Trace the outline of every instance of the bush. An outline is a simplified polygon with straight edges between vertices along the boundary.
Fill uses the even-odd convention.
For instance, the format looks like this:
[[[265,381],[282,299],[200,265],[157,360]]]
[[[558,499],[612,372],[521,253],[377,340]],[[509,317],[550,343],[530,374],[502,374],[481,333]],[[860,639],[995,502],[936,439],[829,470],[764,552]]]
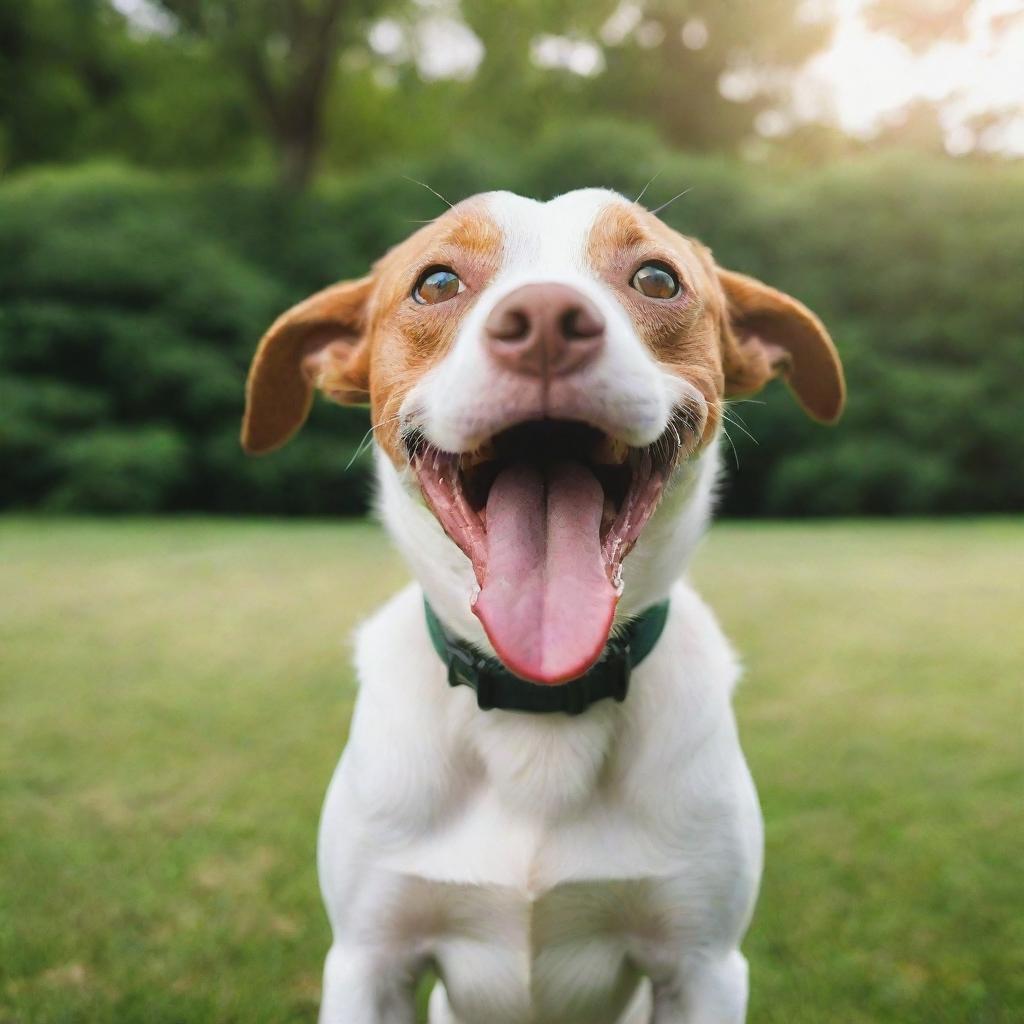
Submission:
[[[1024,173],[1018,166],[905,158],[863,161],[819,171],[797,173],[666,153],[644,129],[596,122],[548,131],[528,154],[445,152],[424,166],[380,167],[296,198],[254,182],[230,179],[163,179],[111,166],[30,174],[0,187],[0,507],[109,511],[192,510],[355,515],[367,507],[369,461],[364,454],[348,467],[368,425],[365,414],[319,406],[299,441],[265,460],[247,460],[236,446],[245,372],[258,336],[281,309],[333,280],[362,273],[377,256],[442,207],[439,200],[401,175],[424,180],[452,199],[502,186],[545,197],[581,185],[609,185],[633,196],[659,171],[644,200],[652,206],[689,187],[663,215],[668,222],[710,244],[722,264],[759,276],[805,300],[829,324],[847,367],[850,399],[847,415],[833,432],[806,422],[779,384],[731,411],[729,473],[723,508],[734,515],[1018,511],[1024,507],[1024,296],[1020,284],[1024,237],[1019,229]]]
[[[55,457],[60,479],[46,498],[45,506],[56,511],[123,512],[152,512],[168,506],[172,501],[175,489],[182,485],[188,471],[188,450],[183,438],[172,429],[152,427],[139,430],[102,428],[85,435],[66,439]]]

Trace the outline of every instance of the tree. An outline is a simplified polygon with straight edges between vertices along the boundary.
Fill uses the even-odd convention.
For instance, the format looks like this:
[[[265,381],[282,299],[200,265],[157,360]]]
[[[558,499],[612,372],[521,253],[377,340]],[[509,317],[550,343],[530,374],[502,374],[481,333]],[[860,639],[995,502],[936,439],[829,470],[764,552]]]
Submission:
[[[280,182],[291,189],[301,189],[310,182],[323,144],[325,106],[334,77],[339,48],[346,33],[375,7],[373,0],[154,0],[174,18],[181,29],[211,42],[223,59],[235,67],[244,81],[253,104],[273,142],[278,161]]]
[[[806,18],[801,0],[591,0],[510,0],[500,5],[487,0],[462,0],[462,13],[487,50],[471,91],[479,112],[530,139],[545,118],[575,119],[582,115],[618,116],[633,122],[652,124],[665,140],[696,150],[731,150],[750,135],[758,112],[785,101],[792,72],[826,43],[832,28],[831,20]],[[530,57],[534,44],[543,34],[589,44],[599,55],[592,72],[583,76],[565,68],[539,69]],[[729,77],[738,86],[724,96],[721,85]]]
[[[607,47],[607,72],[595,81],[595,90],[604,110],[655,122],[667,140],[682,147],[699,150],[732,150],[751,134],[757,114],[767,107],[785,103],[792,72],[826,43],[832,28],[830,21],[802,18],[800,0],[651,0],[644,7],[643,21],[617,45]]]
[[[34,3],[0,4],[0,168],[23,166],[27,163],[71,159],[87,149],[92,114],[124,89],[123,76],[112,41],[114,17],[104,0],[38,0]]]

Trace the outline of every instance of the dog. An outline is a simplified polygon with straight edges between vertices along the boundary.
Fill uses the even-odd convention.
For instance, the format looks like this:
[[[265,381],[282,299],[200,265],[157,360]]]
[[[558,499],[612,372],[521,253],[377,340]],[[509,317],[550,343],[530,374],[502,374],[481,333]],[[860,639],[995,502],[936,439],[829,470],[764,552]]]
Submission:
[[[714,617],[682,576],[712,511],[724,403],[781,376],[802,408],[817,421],[835,422],[845,402],[845,385],[838,353],[821,321],[799,301],[752,278],[717,266],[710,251],[615,192],[586,188],[543,203],[500,191],[463,200],[384,255],[367,276],[328,287],[279,317],[259,343],[248,379],[242,442],[250,454],[275,450],[301,428],[317,389],[333,401],[371,405],[380,515],[417,579],[360,627],[355,651],[360,687],[347,745],[325,797],[317,864],[334,939],[325,963],[320,1024],[404,1024],[415,1021],[415,991],[425,970],[437,973],[429,1004],[430,1024],[734,1024],[745,1020],[749,970],[739,948],[755,904],[762,865],[762,818],[730,705],[738,664]]]

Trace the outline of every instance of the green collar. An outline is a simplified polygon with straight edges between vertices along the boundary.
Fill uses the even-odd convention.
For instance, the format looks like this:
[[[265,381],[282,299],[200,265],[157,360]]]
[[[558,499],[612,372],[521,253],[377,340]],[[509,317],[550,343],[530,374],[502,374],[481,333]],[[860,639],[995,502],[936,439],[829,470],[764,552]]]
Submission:
[[[448,681],[450,686],[467,685],[476,690],[478,707],[483,710],[497,709],[539,713],[561,712],[576,716],[595,703],[610,696],[621,703],[627,695],[631,671],[650,654],[662,634],[669,608],[668,600],[650,607],[624,627],[620,634],[608,640],[604,656],[582,676],[559,685],[543,685],[529,682],[513,674],[497,659],[483,654],[469,643],[449,634],[425,599],[426,622],[433,646],[448,669]]]

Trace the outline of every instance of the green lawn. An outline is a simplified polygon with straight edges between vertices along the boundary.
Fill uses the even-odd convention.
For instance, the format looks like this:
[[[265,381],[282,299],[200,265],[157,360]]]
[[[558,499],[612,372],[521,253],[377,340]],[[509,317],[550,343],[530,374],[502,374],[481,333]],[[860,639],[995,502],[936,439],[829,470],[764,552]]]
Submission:
[[[404,571],[376,528],[366,525],[184,521],[83,522],[0,520],[0,1021],[141,1024],[313,1021],[328,936],[316,886],[313,844],[321,797],[344,739],[353,692],[346,641],[353,624],[403,581]],[[767,865],[761,901],[746,947],[752,964],[752,1024],[1007,1022],[1024,1020],[1024,521],[987,523],[719,525],[701,554],[695,575],[750,667],[738,700],[741,729],[767,820]]]

